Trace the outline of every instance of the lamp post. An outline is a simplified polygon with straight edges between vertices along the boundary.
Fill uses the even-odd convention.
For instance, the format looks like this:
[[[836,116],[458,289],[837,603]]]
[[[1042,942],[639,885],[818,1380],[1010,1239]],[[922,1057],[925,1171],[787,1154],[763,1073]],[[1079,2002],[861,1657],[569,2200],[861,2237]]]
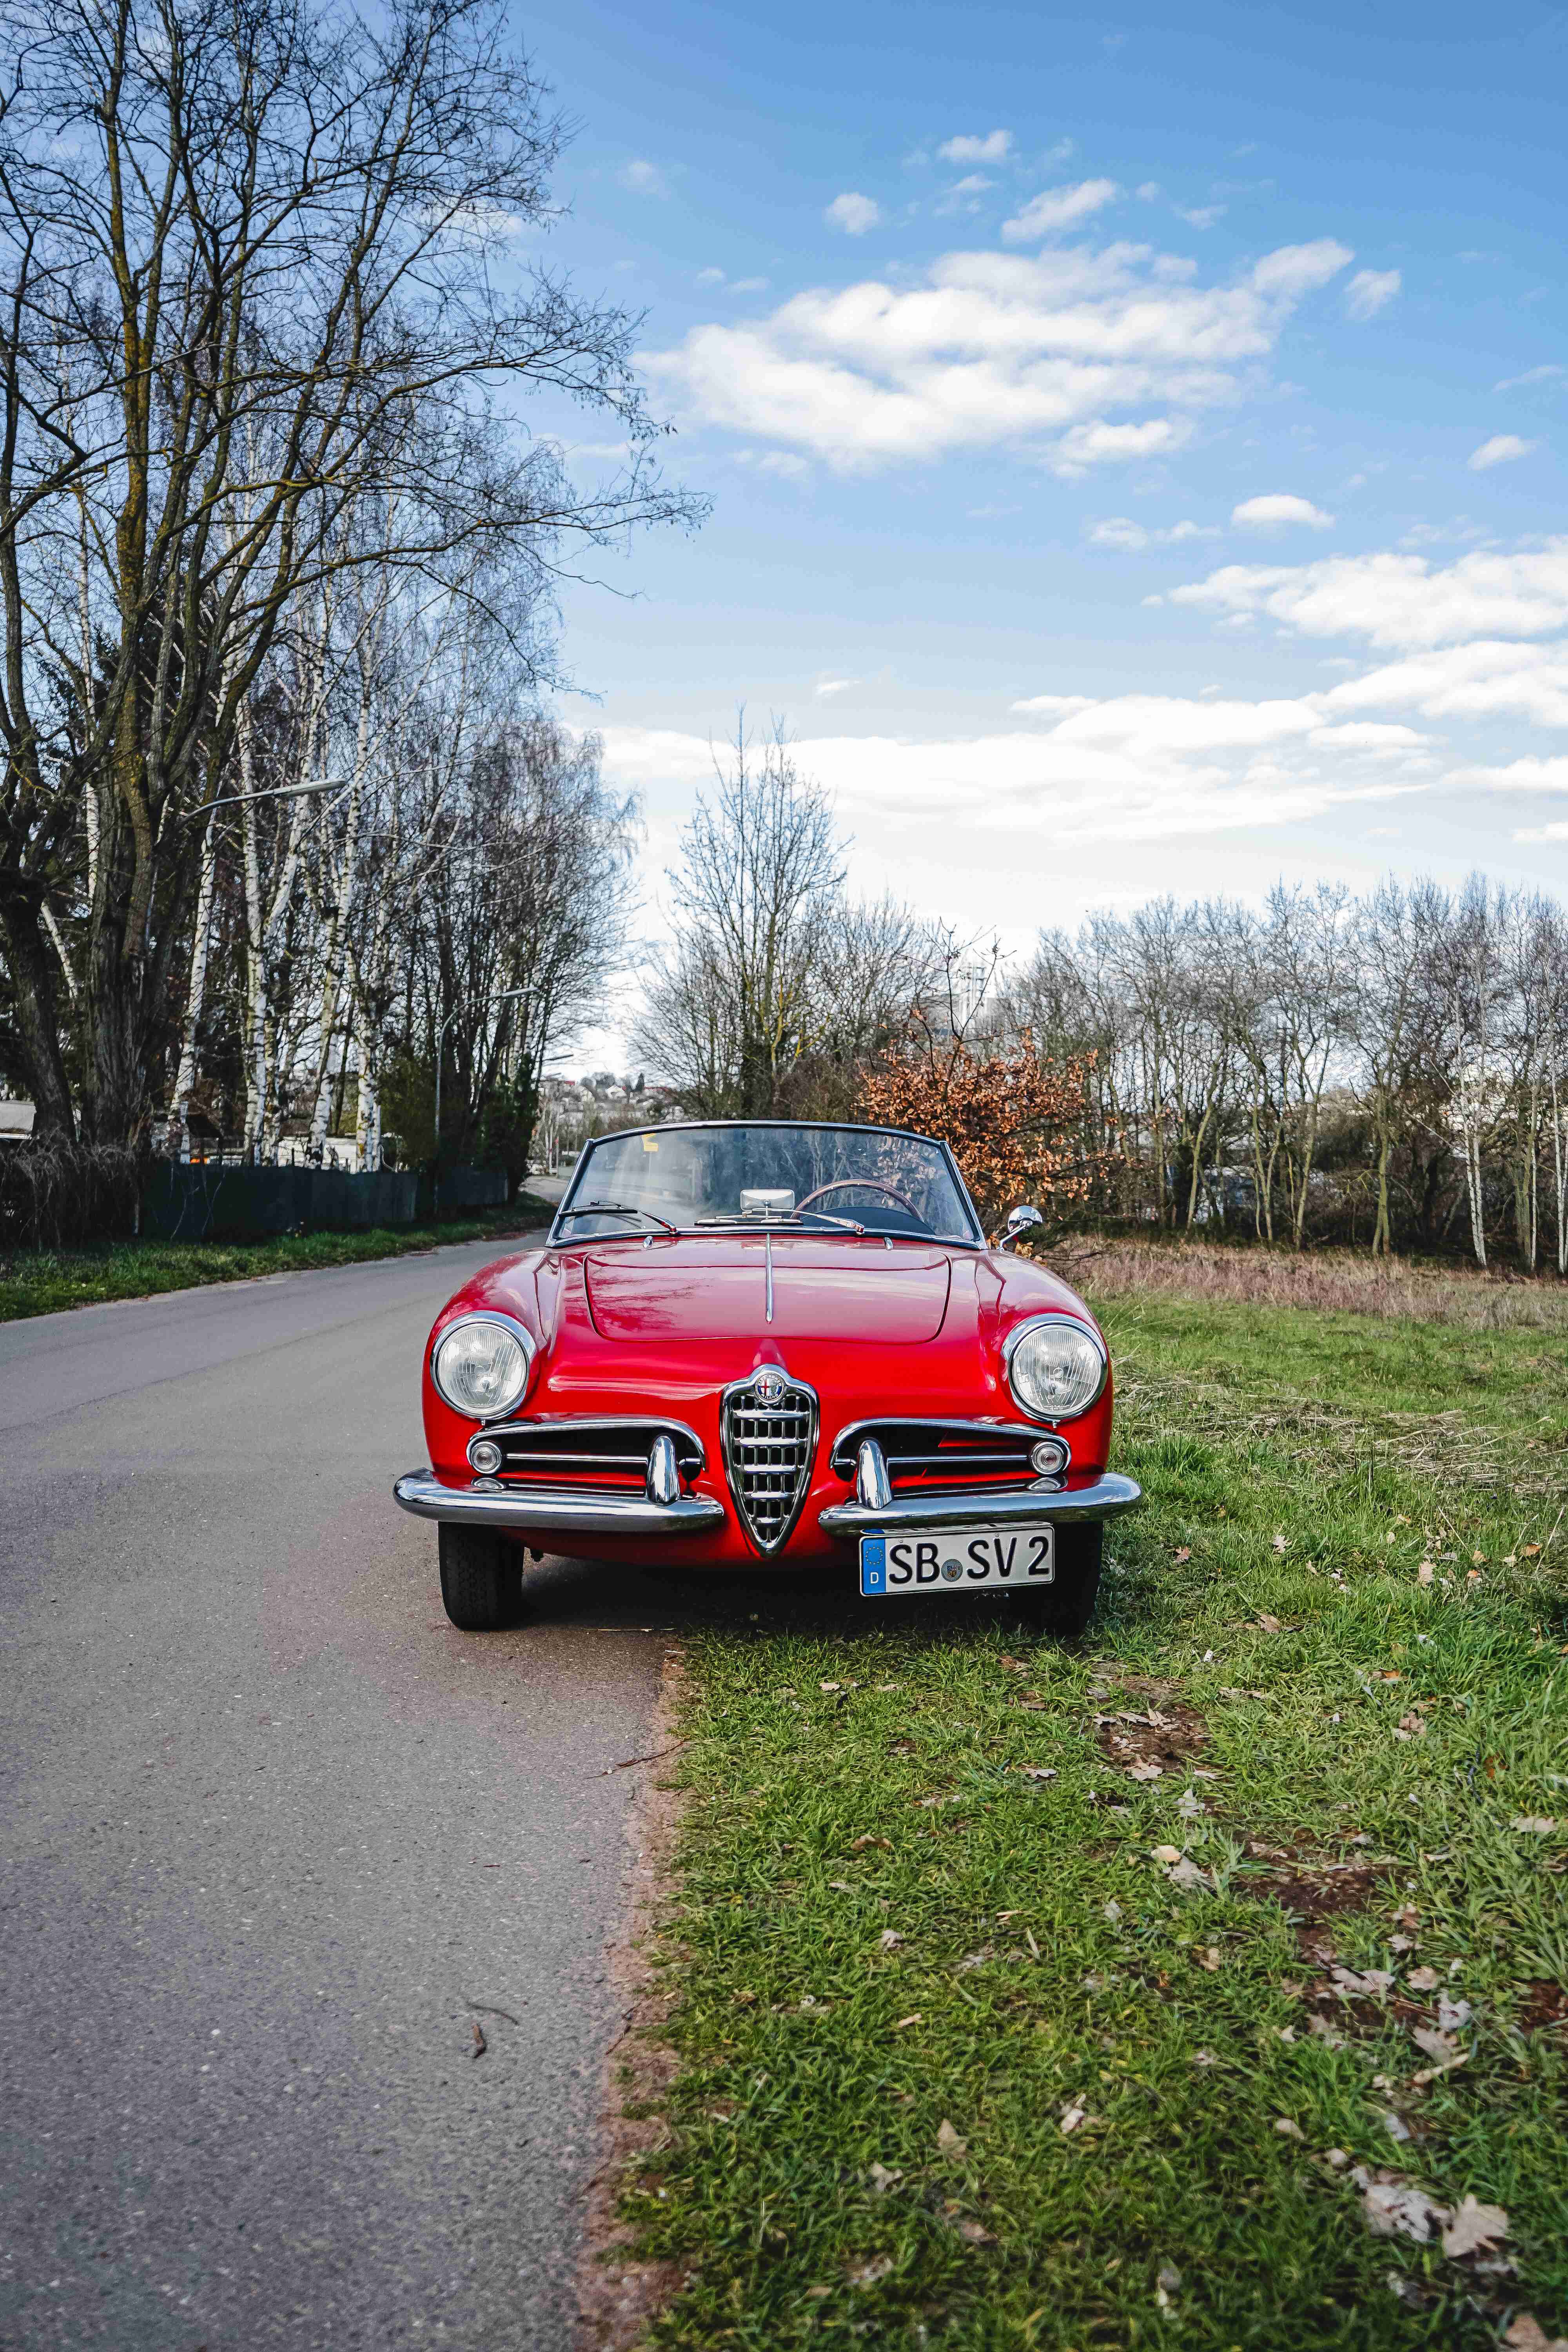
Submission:
[[[432,1203],[433,1222],[438,1222],[439,1168],[443,1049],[446,1030],[461,1009],[460,1004],[452,1007],[437,1028],[435,1080],[435,1148],[432,1184]],[[514,988],[500,992],[485,1001],[486,1007],[515,999],[528,993],[525,988]]]

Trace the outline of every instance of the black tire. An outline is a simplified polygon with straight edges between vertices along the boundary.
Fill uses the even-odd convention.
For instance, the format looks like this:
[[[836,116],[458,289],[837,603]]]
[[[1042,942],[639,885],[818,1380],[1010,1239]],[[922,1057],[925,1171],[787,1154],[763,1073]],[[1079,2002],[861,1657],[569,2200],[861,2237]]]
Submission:
[[[1063,1522],[1056,1531],[1056,1578],[1048,1589],[1022,1599],[1021,1606],[1030,1622],[1040,1631],[1061,1637],[1081,1636],[1092,1617],[1102,1570],[1104,1526],[1100,1521]]]
[[[443,1522],[438,1528],[439,1571],[444,1607],[452,1624],[466,1632],[493,1632],[515,1622],[521,1613],[521,1565],[517,1549],[494,1533]]]

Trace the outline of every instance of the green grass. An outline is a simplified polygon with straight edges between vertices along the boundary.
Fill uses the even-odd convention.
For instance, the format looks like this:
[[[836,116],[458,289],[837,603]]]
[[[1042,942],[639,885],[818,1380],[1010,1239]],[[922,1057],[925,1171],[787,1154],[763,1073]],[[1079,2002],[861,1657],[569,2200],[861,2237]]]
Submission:
[[[0,1256],[0,1322],[79,1307],[287,1272],[349,1265],[493,1236],[498,1241],[548,1224],[554,1212],[551,1205],[521,1194],[510,1208],[429,1223],[351,1232],[321,1232],[252,1242],[116,1242],[78,1250],[15,1253]]]
[[[651,2331],[660,2347],[1485,2347],[1525,2312],[1556,2336],[1568,2323],[1568,2033],[1539,2022],[1568,1973],[1568,1663],[1562,1577],[1568,1345],[1555,1339],[1162,1300],[1107,1311],[1123,1391],[1117,1460],[1146,1485],[1149,1508],[1114,1529],[1100,1613],[1086,1642],[1066,1648],[955,1601],[922,1611],[806,1594],[692,1641],[679,1906],[660,1941],[680,2070],[663,2106],[670,2133],[629,2175],[624,2207],[644,2256],[673,2262],[687,2279]],[[1508,2211],[1510,2274],[1368,2229],[1353,2168],[1391,2170],[1453,2208],[1468,2194]],[[1421,2084],[1440,1990],[1472,2011],[1450,2038],[1468,2062]],[[1395,1971],[1390,1998],[1341,2000],[1328,1991],[1331,1967]],[[1152,1853],[1180,1847],[1204,1881],[1184,1893]],[[1164,1732],[1095,1723],[1153,1706]],[[1160,1779],[1128,1777],[1139,1749],[1167,1758]],[[1547,1835],[1510,1827],[1519,1817],[1554,1817]]]

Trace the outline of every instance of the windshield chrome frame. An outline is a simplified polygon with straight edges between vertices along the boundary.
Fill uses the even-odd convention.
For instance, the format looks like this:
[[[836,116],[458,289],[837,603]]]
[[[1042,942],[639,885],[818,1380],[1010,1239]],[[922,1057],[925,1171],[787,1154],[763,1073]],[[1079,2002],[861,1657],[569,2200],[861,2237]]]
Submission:
[[[935,1150],[943,1159],[961,1204],[970,1217],[974,1239],[932,1233],[881,1233],[868,1224],[863,1237],[966,1248],[983,1252],[989,1246],[983,1224],[951,1149],[944,1141],[913,1129],[860,1122],[751,1118],[746,1119],[671,1120],[620,1129],[584,1141],[550,1227],[546,1247],[574,1245],[574,1236],[560,1230],[593,1150],[600,1144],[641,1135],[744,1128],[879,1135],[905,1138]],[[679,1227],[683,1239],[698,1234],[765,1232],[785,1229],[830,1238],[842,1233],[842,1227],[797,1223],[794,1216],[758,1216],[721,1223],[709,1220]],[[622,1233],[578,1236],[584,1245],[618,1239],[637,1240],[660,1238],[628,1220]],[[841,1234],[847,1240],[861,1238],[854,1234]]]

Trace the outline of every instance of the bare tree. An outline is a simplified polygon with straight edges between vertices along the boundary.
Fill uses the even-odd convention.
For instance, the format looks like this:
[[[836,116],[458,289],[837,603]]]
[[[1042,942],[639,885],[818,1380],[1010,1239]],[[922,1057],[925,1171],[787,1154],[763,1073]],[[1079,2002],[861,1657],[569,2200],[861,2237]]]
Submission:
[[[845,872],[831,803],[820,785],[802,776],[778,726],[756,752],[742,719],[727,765],[715,761],[715,789],[700,798],[682,841],[682,866],[671,876],[676,944],[657,962],[637,1041],[648,1063],[682,1089],[702,1091],[735,1116],[775,1115],[787,1081],[821,1034],[825,940],[840,908]]]
[[[226,772],[246,706],[289,614],[351,564],[378,560],[374,529],[343,538],[344,511],[375,493],[396,507],[402,559],[436,560],[479,531],[510,533],[531,551],[542,595],[572,541],[600,541],[634,522],[694,519],[696,503],[661,488],[647,459],[653,432],[629,362],[634,320],[579,299],[551,272],[491,267],[519,226],[546,226],[561,128],[531,68],[505,53],[499,0],[401,0],[371,15],[312,0],[20,0],[0,36],[0,911],[21,1053],[46,1129],[71,1131],[56,950],[45,914],[59,901],[75,928],[84,1132],[108,1138],[137,1130],[169,1021],[171,981],[201,883],[204,788]],[[601,488],[580,492],[549,439],[521,442],[491,415],[488,386],[553,393],[610,413],[635,455]]]

